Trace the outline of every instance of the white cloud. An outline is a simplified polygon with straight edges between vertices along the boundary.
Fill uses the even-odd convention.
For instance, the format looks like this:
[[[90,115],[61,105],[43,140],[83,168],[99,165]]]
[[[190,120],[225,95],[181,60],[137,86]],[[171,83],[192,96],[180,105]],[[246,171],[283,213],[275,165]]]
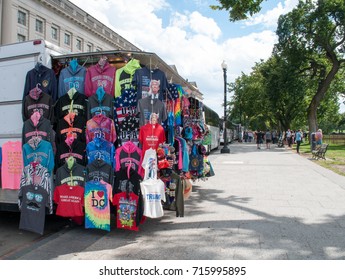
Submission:
[[[272,31],[265,31],[227,40],[219,43],[222,29],[213,18],[207,17],[198,11],[177,11],[165,0],[99,0],[93,1],[73,0],[71,1],[111,28],[133,44],[145,51],[154,52],[162,58],[166,63],[176,65],[180,75],[190,81],[195,81],[199,89],[204,95],[206,103],[222,115],[223,109],[221,105],[223,101],[223,73],[220,65],[223,60],[227,60],[228,68],[228,82],[233,82],[242,72],[249,73],[256,62],[262,59],[266,59],[270,56],[276,37]],[[277,20],[278,16],[292,6],[298,0],[286,0],[284,7],[281,3],[272,11],[251,20],[252,25],[256,20],[256,24],[262,23],[271,24]],[[205,0],[197,2],[204,4]],[[272,23],[267,19],[272,17]]]
[[[261,24],[267,28],[274,28],[277,26],[277,22],[280,15],[285,14],[289,12],[298,5],[298,0],[287,0],[282,4],[280,1],[277,6],[271,10],[270,10],[263,14],[259,14],[255,15],[249,19],[245,23],[245,25],[250,26],[257,25]]]
[[[200,34],[204,34],[211,37],[212,39],[216,39],[220,37],[221,31],[217,24],[214,20],[213,18],[208,18],[203,16],[198,12],[194,11],[196,12],[191,13],[189,22],[190,24],[190,28],[196,33]]]

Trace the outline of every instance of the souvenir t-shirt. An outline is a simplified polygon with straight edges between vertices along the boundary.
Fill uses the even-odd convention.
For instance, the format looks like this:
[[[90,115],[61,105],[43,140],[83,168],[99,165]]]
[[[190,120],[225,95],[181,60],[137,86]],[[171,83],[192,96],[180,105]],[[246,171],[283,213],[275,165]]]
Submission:
[[[116,132],[115,127],[114,120],[111,119],[101,114],[92,117],[92,119],[88,120],[86,124],[86,143],[90,143],[93,139],[97,138],[101,138],[113,143],[116,141]]]
[[[158,117],[157,124],[162,124],[167,118],[167,112],[165,104],[161,101],[157,99],[152,99],[149,97],[142,99],[138,101],[137,110],[139,114],[139,122],[140,126],[142,126],[148,123],[149,123],[150,118],[152,113],[155,113]]]
[[[92,181],[88,181],[85,185],[84,201],[85,205],[85,228],[95,228],[103,230],[110,231],[110,203],[112,200],[112,190],[111,185],[104,182]]]
[[[33,138],[23,145],[22,149],[24,166],[25,166],[33,162],[41,163],[40,164],[48,169],[48,171],[52,171],[54,168],[55,163],[53,162],[55,161],[54,157],[53,148],[50,142]]]
[[[145,151],[144,157],[142,161],[142,167],[144,171],[144,180],[146,180],[149,178],[157,179],[157,153],[155,149],[150,148]]]
[[[149,123],[141,127],[139,134],[139,142],[141,143],[142,147],[142,152],[144,152],[148,149],[151,148],[156,150],[159,146],[159,144],[160,144],[164,143],[166,139],[165,137],[165,133],[164,129],[161,125],[157,124],[151,124]]]
[[[115,167],[114,157],[115,155],[115,149],[114,145],[110,142],[102,138],[94,138],[94,140],[88,143],[86,147],[86,152],[88,164],[91,164],[93,161],[98,160],[102,160],[104,161],[113,167]]]
[[[36,162],[31,162],[30,164],[26,165],[23,169],[20,183],[20,187],[18,195],[19,197],[23,196],[24,185],[25,186],[31,185],[38,186],[46,191],[48,195],[49,214],[53,214],[53,195],[51,175],[47,168]],[[21,206],[19,203],[19,209]]]
[[[122,192],[114,195],[113,200],[113,206],[117,206],[116,217],[116,222],[117,228],[138,231],[138,227],[136,221],[137,210],[138,206],[138,202],[139,200],[137,195],[132,192],[126,193],[128,192]]]
[[[40,187],[31,185],[23,186],[22,196],[18,197],[21,202],[21,210],[20,208],[21,213],[20,218],[19,229],[30,231],[36,233],[43,235],[44,231],[45,219],[46,207],[48,207],[48,195],[47,191]]]
[[[144,68],[137,69],[135,72],[132,80],[132,84],[136,87],[137,91],[137,99],[145,98],[153,94],[160,100],[163,100],[163,95],[167,88],[168,84],[166,76],[163,71],[159,69],[155,69],[151,70],[146,67],[142,67]],[[155,83],[157,86],[157,92],[153,92],[152,87],[152,83]]]
[[[122,144],[128,141],[137,142],[138,137],[139,125],[139,118],[137,112],[137,107],[136,92],[130,89],[124,91],[121,96],[115,98],[114,106],[115,126],[118,140],[120,140]]]
[[[158,179],[150,179],[142,181],[140,184],[141,186],[141,191],[143,196],[144,208],[144,216],[151,218],[158,218],[163,216],[164,214],[163,207],[161,201],[165,201],[166,200],[165,195],[164,183],[162,180]]]
[[[2,147],[2,158],[1,171],[2,189],[19,189],[22,170],[23,169],[22,146],[22,141],[9,141],[4,143]]]
[[[103,87],[104,91],[114,97],[115,85],[115,78],[116,68],[106,61],[102,67],[100,63],[93,65],[88,68],[85,77],[85,95],[88,97],[96,93],[96,92],[99,87]]]
[[[54,201],[57,205],[56,214],[57,216],[68,217],[79,217],[84,216],[83,208],[84,204],[84,188],[80,186],[70,186],[66,184],[62,184],[64,185],[57,186],[54,191]]]

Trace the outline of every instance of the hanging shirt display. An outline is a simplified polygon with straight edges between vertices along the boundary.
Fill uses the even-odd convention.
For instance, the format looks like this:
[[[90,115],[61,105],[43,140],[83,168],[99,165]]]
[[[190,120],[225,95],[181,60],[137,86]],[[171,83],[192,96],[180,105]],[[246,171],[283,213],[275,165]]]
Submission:
[[[140,126],[142,126],[148,123],[149,123],[150,118],[152,113],[154,113],[158,116],[157,123],[162,124],[167,118],[167,111],[164,103],[161,101],[157,99],[152,99],[149,97],[139,100],[138,103],[137,110],[139,114],[139,122]]]
[[[53,212],[53,193],[52,178],[50,173],[47,168],[38,163],[32,162],[25,166],[23,170],[20,183],[20,187],[18,196],[22,198],[24,187],[31,185],[44,189],[48,194],[48,201],[47,206],[51,215]],[[19,204],[19,209],[22,206]]]
[[[114,195],[113,200],[113,205],[117,207],[116,216],[116,224],[117,228],[136,231],[140,230],[136,222],[139,199],[137,195],[132,192],[122,192]]]
[[[60,97],[54,106],[54,110],[55,120],[59,120],[63,118],[69,113],[74,113],[77,118],[81,117],[85,119],[87,118],[87,99],[85,95],[77,91],[75,90],[77,89],[71,88],[67,93]]]
[[[114,104],[114,100],[113,96],[106,94],[103,88],[101,87],[97,89],[96,94],[93,95],[88,98],[88,117],[86,118],[90,119],[94,116],[98,114],[102,114],[112,119],[114,118],[114,109],[113,111]]]
[[[84,217],[84,213],[83,209],[84,205],[84,188],[81,186],[72,186],[65,184],[55,187],[53,200],[57,204],[56,215],[63,217]]]
[[[146,180],[150,178],[157,178],[157,169],[158,171],[157,162],[157,153],[155,149],[150,148],[145,151],[143,160],[142,161],[142,167],[144,171],[144,178],[142,179]]]
[[[141,149],[135,145],[135,144],[130,141],[128,141],[116,150],[116,165],[115,170],[118,171],[122,168],[126,168],[129,166],[141,175],[142,175],[141,161],[142,153]]]
[[[20,217],[19,229],[30,231],[38,234],[43,235],[44,231],[46,210],[46,207],[48,207],[48,193],[43,189],[32,185],[28,185],[23,187],[22,194],[19,198],[21,206],[20,211],[21,212]]]
[[[157,218],[161,217],[165,214],[164,213],[162,205],[162,201],[166,202],[165,201],[165,195],[164,184],[162,180],[158,179],[154,179],[150,178],[150,179],[145,180],[140,183],[143,197],[144,209],[144,216],[151,218]]]
[[[51,96],[43,92],[40,88],[36,87],[31,90],[30,91],[28,95],[24,98],[22,105],[22,113],[23,121],[25,121],[31,117],[31,116],[34,112],[38,112],[45,118],[52,122],[54,114],[53,113],[53,100]]]
[[[2,153],[1,176],[1,184],[3,189],[20,189],[20,180],[22,172],[23,167],[22,146],[22,141],[9,141],[4,143],[2,147]]]
[[[102,67],[103,61],[102,63],[98,63],[89,67],[86,74],[85,81],[85,95],[88,97],[95,94],[99,87],[103,87],[104,91],[109,95],[114,96],[115,84],[115,76],[116,68],[112,66],[106,61]]]
[[[55,161],[54,157],[53,148],[50,142],[37,138],[33,138],[28,141],[29,142],[24,144],[22,148],[23,152],[23,158],[24,166],[26,166],[32,162],[40,163],[43,166],[47,168],[49,172],[52,172],[54,168],[55,163],[53,162]]]
[[[141,68],[139,60],[135,59],[130,59],[126,64],[126,65],[116,70],[115,85],[115,97],[118,97],[122,95],[124,91],[130,89],[132,86],[132,82],[133,76],[136,70]]]
[[[24,122],[22,132],[22,143],[24,144],[28,142],[32,137],[40,137],[40,138],[49,142],[53,144],[55,140],[54,137],[54,133],[50,121],[44,117],[40,115],[41,114],[37,111],[32,114],[30,118]]]
[[[26,75],[25,83],[24,87],[23,100],[29,94],[30,90],[39,85],[40,89],[51,96],[54,104],[58,98],[57,93],[57,81],[54,70],[51,69],[47,67],[40,63],[37,63],[34,68],[28,71]]]
[[[115,129],[114,120],[111,119],[101,114],[92,117],[92,119],[88,120],[86,124],[86,143],[90,142],[96,138],[101,138],[106,140],[109,142],[114,143],[116,140],[116,133]]]
[[[137,91],[137,100],[153,95],[154,95],[154,98],[158,98],[159,100],[163,100],[163,95],[167,88],[168,84],[166,76],[164,72],[159,69],[155,69],[151,70],[146,67],[144,67],[136,70],[133,77],[132,83],[135,87]]]
[[[75,161],[72,157],[67,160],[65,164],[57,169],[55,179],[55,186],[66,184],[67,184],[71,186],[82,186],[82,188],[85,184],[85,166],[83,166],[75,162]]]
[[[57,149],[55,157],[55,162],[56,168],[58,168],[65,164],[66,160],[71,156],[80,164],[85,166],[87,162],[85,152],[86,154],[86,143],[74,138],[72,135],[67,135],[67,138],[63,141],[57,145]]]
[[[137,228],[141,222],[142,224],[143,218],[143,201],[140,186],[141,177],[139,175],[135,170],[126,168],[124,170],[123,168],[115,173],[115,181],[113,191],[114,198],[118,200],[112,201],[120,208],[119,200],[124,196],[119,196],[115,197],[116,194],[125,193],[131,193],[135,194],[138,198],[138,200],[135,219],[132,214],[132,217],[135,221],[135,225],[132,226]],[[135,199],[135,196],[131,196],[131,199]]]
[[[139,142],[141,143],[142,147],[142,152],[144,153],[147,149],[151,148],[156,150],[159,146],[159,144],[160,144],[164,143],[166,139],[165,136],[165,132],[163,127],[159,124],[152,124],[148,123],[140,128],[139,137]]]
[[[114,178],[114,174],[113,167],[102,159],[98,159],[91,162],[91,163],[86,166],[86,181],[103,181],[112,185],[113,185]]]
[[[115,98],[114,109],[115,121],[115,125],[117,133],[118,140],[123,144],[127,141],[137,142],[138,140],[139,123],[139,119],[137,115],[137,107],[136,92],[133,90],[124,90],[121,96]]]
[[[60,72],[58,84],[58,98],[66,94],[71,88],[74,88],[83,95],[85,91],[84,88],[86,72],[86,68],[82,66],[79,65],[76,59],[74,59],[70,61],[69,66],[61,70]]]
[[[95,139],[87,144],[86,149],[86,153],[88,164],[89,164],[96,160],[103,160],[114,168],[115,166],[114,157],[115,159],[115,148],[113,144],[106,140],[101,138],[95,138]]]
[[[103,230],[110,231],[110,202],[112,202],[112,194],[111,185],[108,184],[102,181],[101,182],[95,181],[88,181],[85,185],[85,192],[84,196],[85,204],[85,228],[95,228]]]
[[[68,113],[67,115],[62,118],[63,119],[58,120],[56,128],[56,140],[57,144],[58,144],[66,140],[71,135],[76,139],[82,142],[86,143],[85,132],[86,121],[85,118],[76,116],[75,113]]]

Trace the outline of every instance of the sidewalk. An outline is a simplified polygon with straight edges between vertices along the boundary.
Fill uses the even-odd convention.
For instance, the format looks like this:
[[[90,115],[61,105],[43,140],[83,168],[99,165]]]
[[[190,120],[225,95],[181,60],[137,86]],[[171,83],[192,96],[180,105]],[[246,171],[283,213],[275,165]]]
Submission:
[[[194,183],[192,193],[185,206],[185,217],[177,218],[174,212],[165,212],[163,219],[150,219],[140,227],[140,232],[131,232],[114,228],[109,232],[79,228],[69,229],[58,233],[45,240],[10,257],[14,259],[97,260],[121,259],[126,260],[184,260],[228,260],[247,260],[322,259],[345,259],[345,177],[336,174],[289,150],[272,145],[270,150],[263,149],[258,150],[255,144],[243,143],[230,144],[231,154],[222,154],[218,151],[209,156],[216,175],[204,182],[198,181]]]

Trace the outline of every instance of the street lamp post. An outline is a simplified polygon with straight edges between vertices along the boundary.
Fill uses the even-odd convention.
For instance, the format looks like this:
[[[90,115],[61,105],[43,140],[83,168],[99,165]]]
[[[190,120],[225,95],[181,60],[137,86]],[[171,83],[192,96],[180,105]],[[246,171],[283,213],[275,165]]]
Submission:
[[[227,65],[225,61],[223,61],[221,65],[222,69],[223,69],[224,85],[224,128],[223,133],[224,145],[222,149],[221,148],[221,153],[230,153],[230,150],[227,145],[228,144],[226,126],[226,121],[227,117],[226,113],[227,95],[227,73],[226,75],[227,69]]]

